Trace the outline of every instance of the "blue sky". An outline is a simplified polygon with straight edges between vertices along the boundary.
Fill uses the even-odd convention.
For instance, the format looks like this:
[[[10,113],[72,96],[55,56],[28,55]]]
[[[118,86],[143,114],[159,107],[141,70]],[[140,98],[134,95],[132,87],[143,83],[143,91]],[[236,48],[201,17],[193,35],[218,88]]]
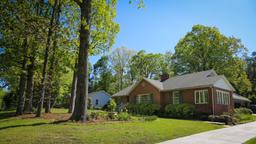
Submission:
[[[151,53],[164,53],[168,50],[174,52],[174,48],[178,41],[189,31],[191,31],[192,26],[196,24],[200,24],[208,26],[214,26],[218,27],[221,33],[227,36],[233,36],[241,39],[243,44],[249,49],[249,52],[256,51],[256,0],[144,0],[145,8],[141,9],[137,9],[136,5],[127,3],[130,0],[119,0],[117,8],[117,16],[116,20],[120,25],[120,31],[116,38],[116,42],[112,48],[112,50],[118,47],[124,46],[136,50],[144,50]],[[99,56],[94,56],[89,59],[92,63],[96,62]]]

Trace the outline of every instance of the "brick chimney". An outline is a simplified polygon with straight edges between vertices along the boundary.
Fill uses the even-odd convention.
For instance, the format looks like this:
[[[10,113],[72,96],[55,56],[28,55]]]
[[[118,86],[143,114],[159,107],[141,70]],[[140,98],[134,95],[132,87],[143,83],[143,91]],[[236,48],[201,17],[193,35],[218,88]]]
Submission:
[[[165,74],[160,75],[160,82],[162,82],[168,79],[169,79],[169,75],[167,73],[163,73]]]

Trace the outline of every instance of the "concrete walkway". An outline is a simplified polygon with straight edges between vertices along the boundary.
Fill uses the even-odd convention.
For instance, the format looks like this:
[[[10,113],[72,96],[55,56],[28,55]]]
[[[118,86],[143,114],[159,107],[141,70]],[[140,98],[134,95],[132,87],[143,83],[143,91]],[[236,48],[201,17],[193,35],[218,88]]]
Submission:
[[[241,144],[250,139],[254,137],[256,137],[256,122],[250,122],[252,123],[243,124],[226,128],[215,130],[210,131],[197,134],[176,139],[163,142],[160,143],[163,144]]]

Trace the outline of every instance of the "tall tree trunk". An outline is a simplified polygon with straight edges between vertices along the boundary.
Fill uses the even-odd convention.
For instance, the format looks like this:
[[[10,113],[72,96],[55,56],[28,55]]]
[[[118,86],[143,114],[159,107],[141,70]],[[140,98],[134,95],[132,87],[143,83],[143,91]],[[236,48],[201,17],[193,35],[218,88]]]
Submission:
[[[91,4],[91,0],[83,0],[82,2],[78,1],[76,2],[79,4],[81,13],[81,18],[80,37],[80,43],[78,59],[77,78],[77,84],[76,97],[74,111],[70,119],[72,120],[85,122],[86,120],[87,105],[88,95],[88,58],[89,42],[90,32],[88,26],[90,24]]]
[[[28,113],[31,113],[33,110],[33,97],[34,81],[34,73],[35,61],[35,57],[31,57],[30,60],[31,64],[29,65],[28,66],[27,82],[26,97],[28,100],[26,102],[24,111]]]
[[[51,17],[48,33],[47,39],[45,52],[44,56],[44,60],[42,76],[41,85],[40,99],[38,103],[36,117],[41,117],[41,112],[44,104],[45,92],[46,82],[47,76],[47,72],[48,58],[50,46],[52,34],[53,34],[53,27],[55,15],[56,9],[57,3],[58,5],[58,0],[55,0],[55,1],[52,14]]]
[[[75,69],[73,73],[73,77],[72,84],[71,94],[69,108],[68,113],[73,113],[75,104],[76,94],[77,80],[77,76],[76,72],[77,66],[77,62],[75,68]]]
[[[51,111],[53,95],[53,79],[56,72],[56,68],[55,68],[57,64],[56,51],[57,53],[57,42],[58,36],[56,35],[58,35],[56,30],[55,30],[53,46],[51,61],[50,63],[49,74],[48,85],[49,83],[48,91],[48,95],[46,103],[45,112],[46,113],[50,113]],[[60,25],[59,24],[59,20],[60,12],[61,5],[59,3],[57,11],[58,9],[56,20],[56,26]]]
[[[25,73],[27,66],[27,59],[28,45],[27,38],[25,38],[23,44],[23,53],[22,68],[22,72],[20,76],[19,87],[17,94],[18,98],[18,103],[16,111],[17,116],[18,115],[22,115],[23,113],[25,101],[25,97],[26,81],[26,71]]]
[[[53,58],[50,65],[48,79],[48,95],[46,101],[45,109],[45,113],[49,113],[51,112],[50,108],[51,110],[51,104],[52,92],[53,86],[52,88],[52,83],[54,70],[54,66],[53,66],[55,62],[53,61],[55,61],[54,58]],[[53,57],[55,57],[54,55],[56,54],[53,54]]]

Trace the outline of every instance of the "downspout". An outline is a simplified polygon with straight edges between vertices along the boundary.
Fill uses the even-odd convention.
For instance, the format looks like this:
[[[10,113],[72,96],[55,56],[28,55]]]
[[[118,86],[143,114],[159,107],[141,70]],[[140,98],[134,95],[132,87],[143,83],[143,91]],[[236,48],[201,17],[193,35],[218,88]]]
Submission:
[[[213,91],[213,87],[211,87],[212,97],[212,107],[213,117],[215,115],[214,102],[214,98],[213,93],[214,95]]]

